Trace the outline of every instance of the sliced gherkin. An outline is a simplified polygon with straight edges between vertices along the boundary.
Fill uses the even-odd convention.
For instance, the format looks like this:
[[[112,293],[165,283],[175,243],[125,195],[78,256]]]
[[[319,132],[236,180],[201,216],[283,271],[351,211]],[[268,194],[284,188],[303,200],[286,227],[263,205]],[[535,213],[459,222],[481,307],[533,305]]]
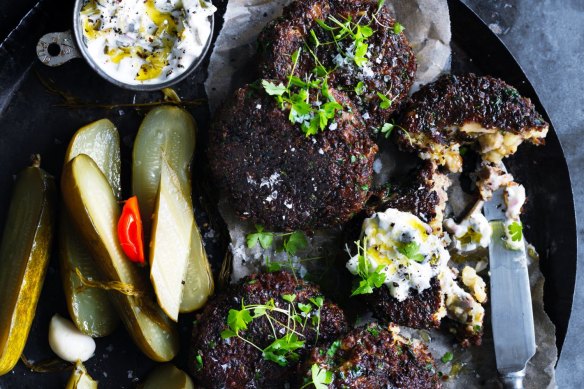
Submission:
[[[78,361],[69,380],[65,389],[98,389],[98,384],[88,373],[84,365],[79,361]]]
[[[55,191],[53,179],[36,164],[19,174],[15,184],[0,247],[0,375],[8,373],[18,361],[25,346],[34,316],[48,266],[54,227],[54,211]]]
[[[180,182],[180,190],[192,206],[191,165],[195,149],[196,137],[196,125],[191,115],[181,108],[170,106],[162,106],[151,110],[142,122],[134,143],[132,181],[133,192],[138,198],[144,225],[145,239],[149,240],[151,235],[151,222],[155,206],[160,183],[160,175],[163,155]],[[185,284],[180,308],[180,312],[190,312],[202,307],[214,290],[214,284],[211,271],[198,228],[195,222],[190,241],[191,248],[185,278]]]
[[[93,337],[102,337],[111,334],[116,328],[119,322],[118,316],[108,296],[108,292],[98,288],[84,288],[76,272],[78,269],[84,277],[90,279],[99,279],[99,273],[94,260],[67,213],[63,211],[61,215],[61,220],[59,232],[59,250],[60,266],[67,306],[68,310],[73,321],[81,332]],[[117,199],[121,200],[121,182],[120,175],[121,167],[119,134],[113,123],[105,118],[91,123],[79,129],[74,135],[69,144],[65,159],[65,164],[80,154],[85,154],[92,158],[106,177]]]
[[[126,329],[137,345],[147,356],[156,361],[169,361],[176,356],[179,346],[178,334],[176,328],[154,301],[146,273],[125,257],[117,236],[117,224],[120,214],[120,206],[108,181],[94,161],[86,155],[80,154],[64,166],[61,182],[61,188],[66,207],[71,215],[76,215],[74,221],[82,236],[86,242],[91,242],[88,247],[98,266],[102,279],[124,285],[126,292],[112,292],[110,295]]]
[[[157,367],[148,375],[144,383],[141,387],[141,389],[157,389],[161,388],[170,389],[194,389],[194,384],[190,377],[183,371],[170,364],[166,364]]]

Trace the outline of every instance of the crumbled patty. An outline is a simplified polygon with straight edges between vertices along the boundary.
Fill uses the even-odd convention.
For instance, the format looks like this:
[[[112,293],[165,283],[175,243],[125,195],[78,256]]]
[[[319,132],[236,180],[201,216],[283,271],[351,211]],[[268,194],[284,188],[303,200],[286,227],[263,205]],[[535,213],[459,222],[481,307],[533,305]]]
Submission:
[[[266,94],[262,89],[248,86],[236,91],[234,95],[215,116],[210,135],[209,157],[211,170],[219,186],[228,193],[232,205],[239,217],[278,231],[309,230],[341,224],[360,211],[370,195],[369,190],[372,180],[374,158],[378,148],[366,132],[361,118],[350,101],[344,94],[331,89],[330,93],[345,106],[353,107],[352,112],[344,111],[336,117],[336,130],[327,129],[312,136],[306,136],[297,124],[292,124],[288,118],[289,111],[281,109],[274,97]]]
[[[297,50],[301,48],[301,55],[293,74],[303,79],[313,75],[313,69],[321,63],[326,69],[335,69],[329,76],[329,85],[339,90],[345,91],[358,107],[366,121],[368,129],[377,129],[390,120],[391,115],[399,108],[401,102],[406,98],[413,83],[416,67],[415,56],[403,32],[398,33],[394,31],[395,22],[386,6],[378,10],[378,2],[363,0],[318,0],[314,1],[298,0],[285,7],[282,16],[268,24],[259,37],[260,72],[264,78],[273,78],[286,81],[292,70],[293,63],[290,56]],[[341,40],[338,45],[334,44],[331,32],[320,26],[317,21],[322,21],[332,27],[338,27],[329,17],[335,18],[343,23],[349,18],[363,26],[368,25],[374,32],[367,40],[368,48],[368,62],[362,66],[357,66],[351,58],[347,61],[342,60],[343,53],[351,52],[352,39]],[[392,101],[390,107],[382,108],[379,92]],[[362,93],[355,92],[355,88],[360,82],[364,83]],[[310,30],[313,31],[320,44],[315,43]]]
[[[243,279],[237,284],[232,286],[224,293],[217,296],[207,305],[193,329],[192,352],[192,360],[193,374],[199,384],[206,388],[282,388],[288,380],[292,380],[297,367],[297,362],[290,362],[286,367],[265,359],[260,351],[253,346],[237,337],[226,339],[221,338],[221,332],[228,329],[227,321],[230,309],[241,310],[243,305],[268,304],[272,298],[276,307],[284,309],[292,309],[289,302],[285,301],[281,296],[288,294],[296,296],[294,302],[299,310],[299,303],[312,305],[309,299],[322,296],[318,286],[298,279],[288,272],[281,272],[255,274]],[[347,331],[347,322],[343,311],[325,297],[320,314],[320,325],[314,326],[311,321],[302,329],[299,323],[295,327],[300,339],[305,341],[305,346],[297,351],[301,359],[315,345],[334,340]],[[284,336],[285,330],[283,326],[262,316],[255,319],[248,325],[248,329],[238,332],[241,336],[263,349],[274,342],[272,324],[276,333]],[[273,311],[273,317],[282,323],[287,323],[287,315]],[[195,359],[200,355],[200,363]]]
[[[389,289],[384,285],[379,288],[374,288],[371,294],[362,295],[363,299],[373,312],[374,316],[385,323],[393,323],[414,328],[438,328],[442,319],[446,313],[444,306],[444,299],[439,280],[435,277],[430,280],[430,288],[424,290],[420,292],[411,289],[409,297],[402,301],[400,301],[390,295]]]
[[[447,200],[447,190],[450,185],[450,181],[447,176],[439,171],[435,163],[428,161],[422,164],[408,175],[408,179],[401,183],[389,189],[392,191],[388,199],[378,211],[390,208],[395,208],[403,212],[408,212],[418,216],[421,220],[430,225],[433,229],[434,233],[440,235],[442,231],[443,218]]]
[[[329,387],[336,388],[405,388],[409,389],[440,388],[441,384],[436,369],[434,360],[425,345],[420,342],[407,340],[397,334],[394,328],[386,329],[375,323],[355,329],[337,341],[326,346],[313,349],[309,359],[305,362],[301,374],[307,383],[312,381],[312,367],[315,363],[319,369],[324,369],[332,374],[332,381]]]
[[[433,160],[455,172],[461,170],[462,163],[459,148],[463,145],[471,145],[475,147],[484,160],[495,163],[516,152],[518,146],[525,140],[537,145],[543,144],[549,125],[543,119],[529,99],[520,96],[517,90],[503,81],[489,76],[480,77],[473,74],[464,75],[444,75],[435,82],[426,85],[413,95],[405,107],[399,123],[402,129],[394,132],[396,141],[403,150],[417,151],[421,158]]]

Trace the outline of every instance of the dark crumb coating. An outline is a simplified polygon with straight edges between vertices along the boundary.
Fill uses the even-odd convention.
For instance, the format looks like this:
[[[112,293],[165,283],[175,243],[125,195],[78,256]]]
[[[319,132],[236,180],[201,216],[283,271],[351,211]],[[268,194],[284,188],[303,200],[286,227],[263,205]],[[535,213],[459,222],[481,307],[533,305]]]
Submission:
[[[222,339],[220,335],[222,331],[228,329],[227,320],[229,309],[242,309],[242,300],[245,305],[264,304],[273,299],[277,307],[288,309],[289,303],[282,299],[283,294],[296,294],[295,304],[300,303],[310,304],[309,298],[323,296],[318,287],[313,284],[300,280],[296,280],[292,274],[283,271],[271,273],[261,273],[252,275],[231,286],[226,292],[217,296],[207,305],[193,329],[192,352],[193,374],[199,384],[206,388],[282,388],[288,380],[292,380],[297,367],[297,362],[285,367],[264,359],[260,351],[238,338]],[[321,313],[321,319],[318,338],[319,344],[333,340],[347,331],[347,322],[343,311],[329,300],[325,298]],[[271,338],[272,328],[265,316],[253,320],[245,331],[240,331],[241,335],[263,349],[275,340]],[[313,326],[307,325],[304,330],[297,329],[304,337],[306,347],[297,350],[302,358],[315,343],[317,334]],[[277,320],[286,322],[286,315],[279,313],[272,313]],[[195,362],[195,355],[200,355],[202,359],[202,366]],[[274,323],[277,332],[284,327]]]
[[[379,288],[375,288],[371,294],[362,295],[363,299],[372,311],[376,318],[385,323],[393,323],[419,329],[436,328],[440,327],[440,322],[445,312],[443,294],[441,290],[439,279],[435,277],[430,280],[430,288],[426,289],[421,292],[410,290],[410,296],[401,302],[390,295],[389,289],[384,285]]]
[[[320,0],[312,1],[298,0],[285,7],[282,16],[268,24],[258,38],[261,76],[265,78],[274,78],[285,81],[292,70],[291,54],[302,47],[303,50],[294,74],[303,79],[310,74],[317,64],[312,55],[304,46],[305,41],[325,68],[332,69],[336,67],[335,58],[338,54],[338,48],[333,44],[322,44],[317,47],[311,39],[310,30],[314,31],[320,42],[332,42],[331,34],[317,24],[317,20],[322,20],[331,26],[335,24],[326,19],[331,15],[339,20],[350,17],[361,25],[369,24],[374,31],[373,35],[367,39],[369,56],[369,63],[365,69],[352,63],[338,68],[330,75],[329,85],[336,89],[345,91],[356,104],[362,114],[368,113],[367,128],[377,129],[390,120],[391,115],[399,108],[401,102],[406,99],[413,82],[416,70],[415,56],[403,32],[398,34],[394,32],[395,21],[391,16],[387,7],[383,7],[378,11],[378,1]],[[384,94],[393,101],[389,108],[382,109],[377,92]],[[357,95],[354,90],[360,81],[365,85],[364,94]]]
[[[425,345],[419,342],[407,340],[387,329],[382,327],[374,322],[366,326],[354,329],[340,340],[340,345],[335,349],[336,345],[316,348],[312,352],[309,359],[305,362],[301,373],[306,382],[312,381],[311,368],[314,363],[332,373],[333,380],[329,387],[334,388],[394,388],[421,389],[440,388],[441,384],[433,358]]]
[[[520,144],[526,140],[534,144],[543,144],[549,128],[530,100],[520,96],[516,89],[501,80],[488,76],[479,77],[473,74],[459,76],[451,75],[444,75],[435,82],[424,86],[414,94],[406,106],[399,121],[399,131],[394,131],[394,138],[402,150],[417,151],[421,158],[432,160],[441,165],[446,165],[451,172],[459,172],[462,168],[461,146],[468,145],[476,149],[483,160],[497,164],[504,158],[515,153]]]
[[[443,217],[447,199],[447,190],[450,185],[450,181],[447,176],[438,171],[437,167],[434,163],[427,161],[422,164],[412,172],[404,182],[390,188],[390,194],[388,200],[376,211],[382,211],[389,208],[393,208],[416,215],[423,221],[431,225],[435,233],[440,234],[442,230]]]
[[[444,75],[434,82],[423,86],[420,90],[415,93],[405,107],[399,124],[411,135],[422,133],[434,142],[442,144],[447,144],[453,141],[469,141],[464,133],[456,132],[453,137],[444,129],[454,126],[459,127],[466,123],[473,122],[479,123],[486,129],[497,128],[502,131],[520,134],[534,129],[543,130],[549,126],[543,119],[529,99],[520,96],[517,90],[502,80],[489,76],[480,77],[471,73],[464,75]],[[397,142],[404,148],[410,150],[416,149],[410,143],[407,134],[402,131],[395,131]],[[537,144],[545,142],[542,138],[533,138],[529,140]]]
[[[482,343],[482,339],[484,331],[482,325],[480,328],[474,329],[469,328],[469,326],[465,324],[450,318],[446,317],[443,321],[441,326],[444,331],[452,334],[464,349],[471,346],[480,346]]]
[[[274,98],[266,94],[263,90],[248,86],[236,91],[232,99],[227,101],[215,117],[210,135],[210,146],[208,152],[211,170],[219,186],[230,194],[231,203],[239,217],[263,225],[268,229],[280,231],[309,230],[341,224],[360,211],[370,195],[369,190],[372,180],[374,158],[378,149],[365,130],[359,113],[344,112],[336,117],[337,128],[333,131],[328,129],[308,138],[300,129],[299,125],[291,123],[288,118],[289,111],[282,111]],[[354,107],[346,96],[331,89],[331,94],[345,106]]]

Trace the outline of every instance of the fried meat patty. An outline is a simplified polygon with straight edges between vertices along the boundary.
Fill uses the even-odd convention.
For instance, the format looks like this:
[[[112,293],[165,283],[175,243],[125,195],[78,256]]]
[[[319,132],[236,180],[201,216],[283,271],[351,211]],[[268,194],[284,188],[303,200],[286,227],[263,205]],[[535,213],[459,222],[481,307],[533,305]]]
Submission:
[[[475,147],[484,160],[498,164],[503,158],[516,152],[518,146],[525,140],[537,145],[543,144],[549,127],[528,98],[521,97],[516,89],[503,81],[489,76],[480,77],[473,74],[459,75],[444,75],[435,82],[426,85],[413,95],[406,105],[399,124],[403,130],[393,132],[398,145],[405,150],[418,152],[421,158],[433,160],[454,172],[461,171],[462,161],[459,151],[461,145],[471,145]]]
[[[409,389],[440,388],[441,384],[436,369],[434,359],[424,344],[418,341],[409,341],[398,335],[394,328],[387,329],[374,322],[369,325],[355,329],[343,337],[325,347],[318,347],[312,350],[310,357],[303,365],[304,369],[301,373],[307,383],[312,381],[312,367],[315,363],[319,369],[324,369],[332,374],[332,381],[329,387],[334,388],[368,389],[373,388],[405,388]]]
[[[285,322],[294,327],[299,339],[305,342],[303,347],[295,351],[302,357],[316,344],[333,340],[347,331],[347,321],[342,310],[325,297],[319,315],[319,325],[312,319],[318,310],[311,300],[323,296],[318,287],[313,284],[297,279],[289,272],[281,272],[255,274],[243,279],[237,284],[230,287],[226,292],[215,297],[206,307],[193,329],[192,352],[193,375],[201,385],[207,388],[282,388],[297,368],[297,362],[290,358],[286,366],[267,360],[257,348],[264,349],[274,342],[274,332],[280,337],[286,336]],[[308,323],[303,329],[300,323],[290,322],[288,315],[265,308],[271,318],[266,315],[255,318],[247,325],[247,329],[238,332],[247,342],[235,336],[225,340],[220,334],[229,328],[228,323],[231,319],[230,310],[241,310],[243,305],[248,306],[253,305],[270,306],[272,300],[275,308],[286,310],[290,309],[300,311],[301,303],[311,307]],[[283,295],[295,295],[292,303],[284,299]],[[250,315],[258,315],[258,310],[252,310]]]
[[[419,329],[438,328],[446,312],[444,304],[444,297],[438,277],[433,277],[430,282],[430,288],[424,290],[420,292],[414,290],[410,290],[410,295],[405,300],[401,301],[391,296],[388,288],[384,285],[378,288],[374,288],[371,294],[362,295],[362,298],[372,311],[375,317],[385,323],[391,323]]]
[[[429,224],[432,228],[435,234],[441,235],[445,208],[448,197],[446,192],[451,183],[449,178],[445,174],[441,173],[435,163],[430,161],[426,161],[417,168],[409,175],[407,179],[389,189],[392,191],[387,201],[377,210],[382,211],[388,208],[394,208],[404,212],[408,212],[417,216],[424,222]]]
[[[416,67],[415,56],[404,34],[391,16],[387,7],[381,7],[378,11],[378,2],[363,0],[318,0],[314,1],[298,0],[284,8],[283,15],[267,25],[258,38],[259,46],[260,70],[262,77],[287,81],[293,67],[291,56],[296,50],[301,49],[301,53],[293,74],[303,79],[314,76],[314,70],[317,65],[321,65],[328,70],[334,69],[329,76],[329,85],[338,90],[345,91],[356,104],[367,123],[367,128],[377,129],[387,122],[392,114],[407,96],[413,83]],[[373,34],[364,40],[368,46],[365,56],[366,62],[359,67],[353,58],[356,51],[355,40],[350,36],[344,39],[336,40],[341,30],[333,18],[342,24],[352,20],[351,28],[356,31],[355,23],[371,28]],[[379,94],[383,95],[392,102],[386,108]],[[319,21],[327,26],[319,25]]]
[[[336,129],[324,131],[308,138],[297,125],[290,122],[287,110],[282,110],[274,98],[258,88],[248,86],[236,91],[232,99],[227,101],[215,117],[210,135],[209,158],[211,170],[219,186],[231,196],[231,203],[239,217],[278,231],[311,230],[343,223],[360,211],[370,195],[369,190],[372,180],[374,158],[378,148],[364,129],[363,121],[346,95],[331,89],[331,96],[351,110],[344,110],[335,119]]]

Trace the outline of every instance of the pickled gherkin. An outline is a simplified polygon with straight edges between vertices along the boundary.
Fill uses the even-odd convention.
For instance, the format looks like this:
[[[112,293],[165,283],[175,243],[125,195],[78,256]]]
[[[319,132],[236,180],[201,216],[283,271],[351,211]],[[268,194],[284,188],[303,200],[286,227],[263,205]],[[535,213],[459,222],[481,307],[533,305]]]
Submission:
[[[162,106],[151,110],[143,120],[134,143],[133,156],[132,186],[134,194],[138,197],[145,233],[145,239],[149,242],[151,235],[151,226],[160,185],[161,169],[163,156],[171,169],[178,178],[180,185],[180,190],[192,209],[191,164],[195,150],[196,138],[196,126],[194,120],[190,114],[184,110],[174,106]],[[213,292],[214,286],[213,278],[205,250],[203,246],[199,230],[196,223],[191,233],[189,258],[184,279],[185,283],[182,293],[180,312],[189,312],[201,308]]]
[[[0,246],[0,375],[8,373],[18,361],[26,343],[34,316],[48,266],[54,227],[54,211],[55,191],[53,179],[39,167],[40,162],[37,158],[33,166],[20,173],[16,181]]]
[[[63,210],[61,217],[59,232],[59,253],[61,273],[68,311],[73,321],[79,330],[85,334],[94,337],[102,337],[111,334],[119,324],[119,319],[108,296],[108,292],[98,288],[85,288],[75,271],[80,271],[84,278],[99,279],[99,273],[93,259],[82,238],[74,227],[69,215]],[[121,167],[119,134],[113,123],[105,118],[84,126],[77,131],[70,142],[65,158],[65,164],[80,154],[86,154],[92,158],[106,177],[113,190],[117,199],[121,200],[121,182],[120,175]]]
[[[119,315],[129,334],[137,345],[147,356],[156,361],[169,361],[176,356],[179,346],[178,334],[176,328],[154,301],[148,279],[143,270],[127,259],[117,238],[117,222],[120,216],[120,207],[107,179],[93,160],[85,154],[80,154],[65,165],[62,175],[61,188],[66,207],[71,215],[75,215],[74,221],[84,240],[91,243],[88,247],[98,266],[102,279],[124,285],[124,291],[111,292],[110,296]]]

